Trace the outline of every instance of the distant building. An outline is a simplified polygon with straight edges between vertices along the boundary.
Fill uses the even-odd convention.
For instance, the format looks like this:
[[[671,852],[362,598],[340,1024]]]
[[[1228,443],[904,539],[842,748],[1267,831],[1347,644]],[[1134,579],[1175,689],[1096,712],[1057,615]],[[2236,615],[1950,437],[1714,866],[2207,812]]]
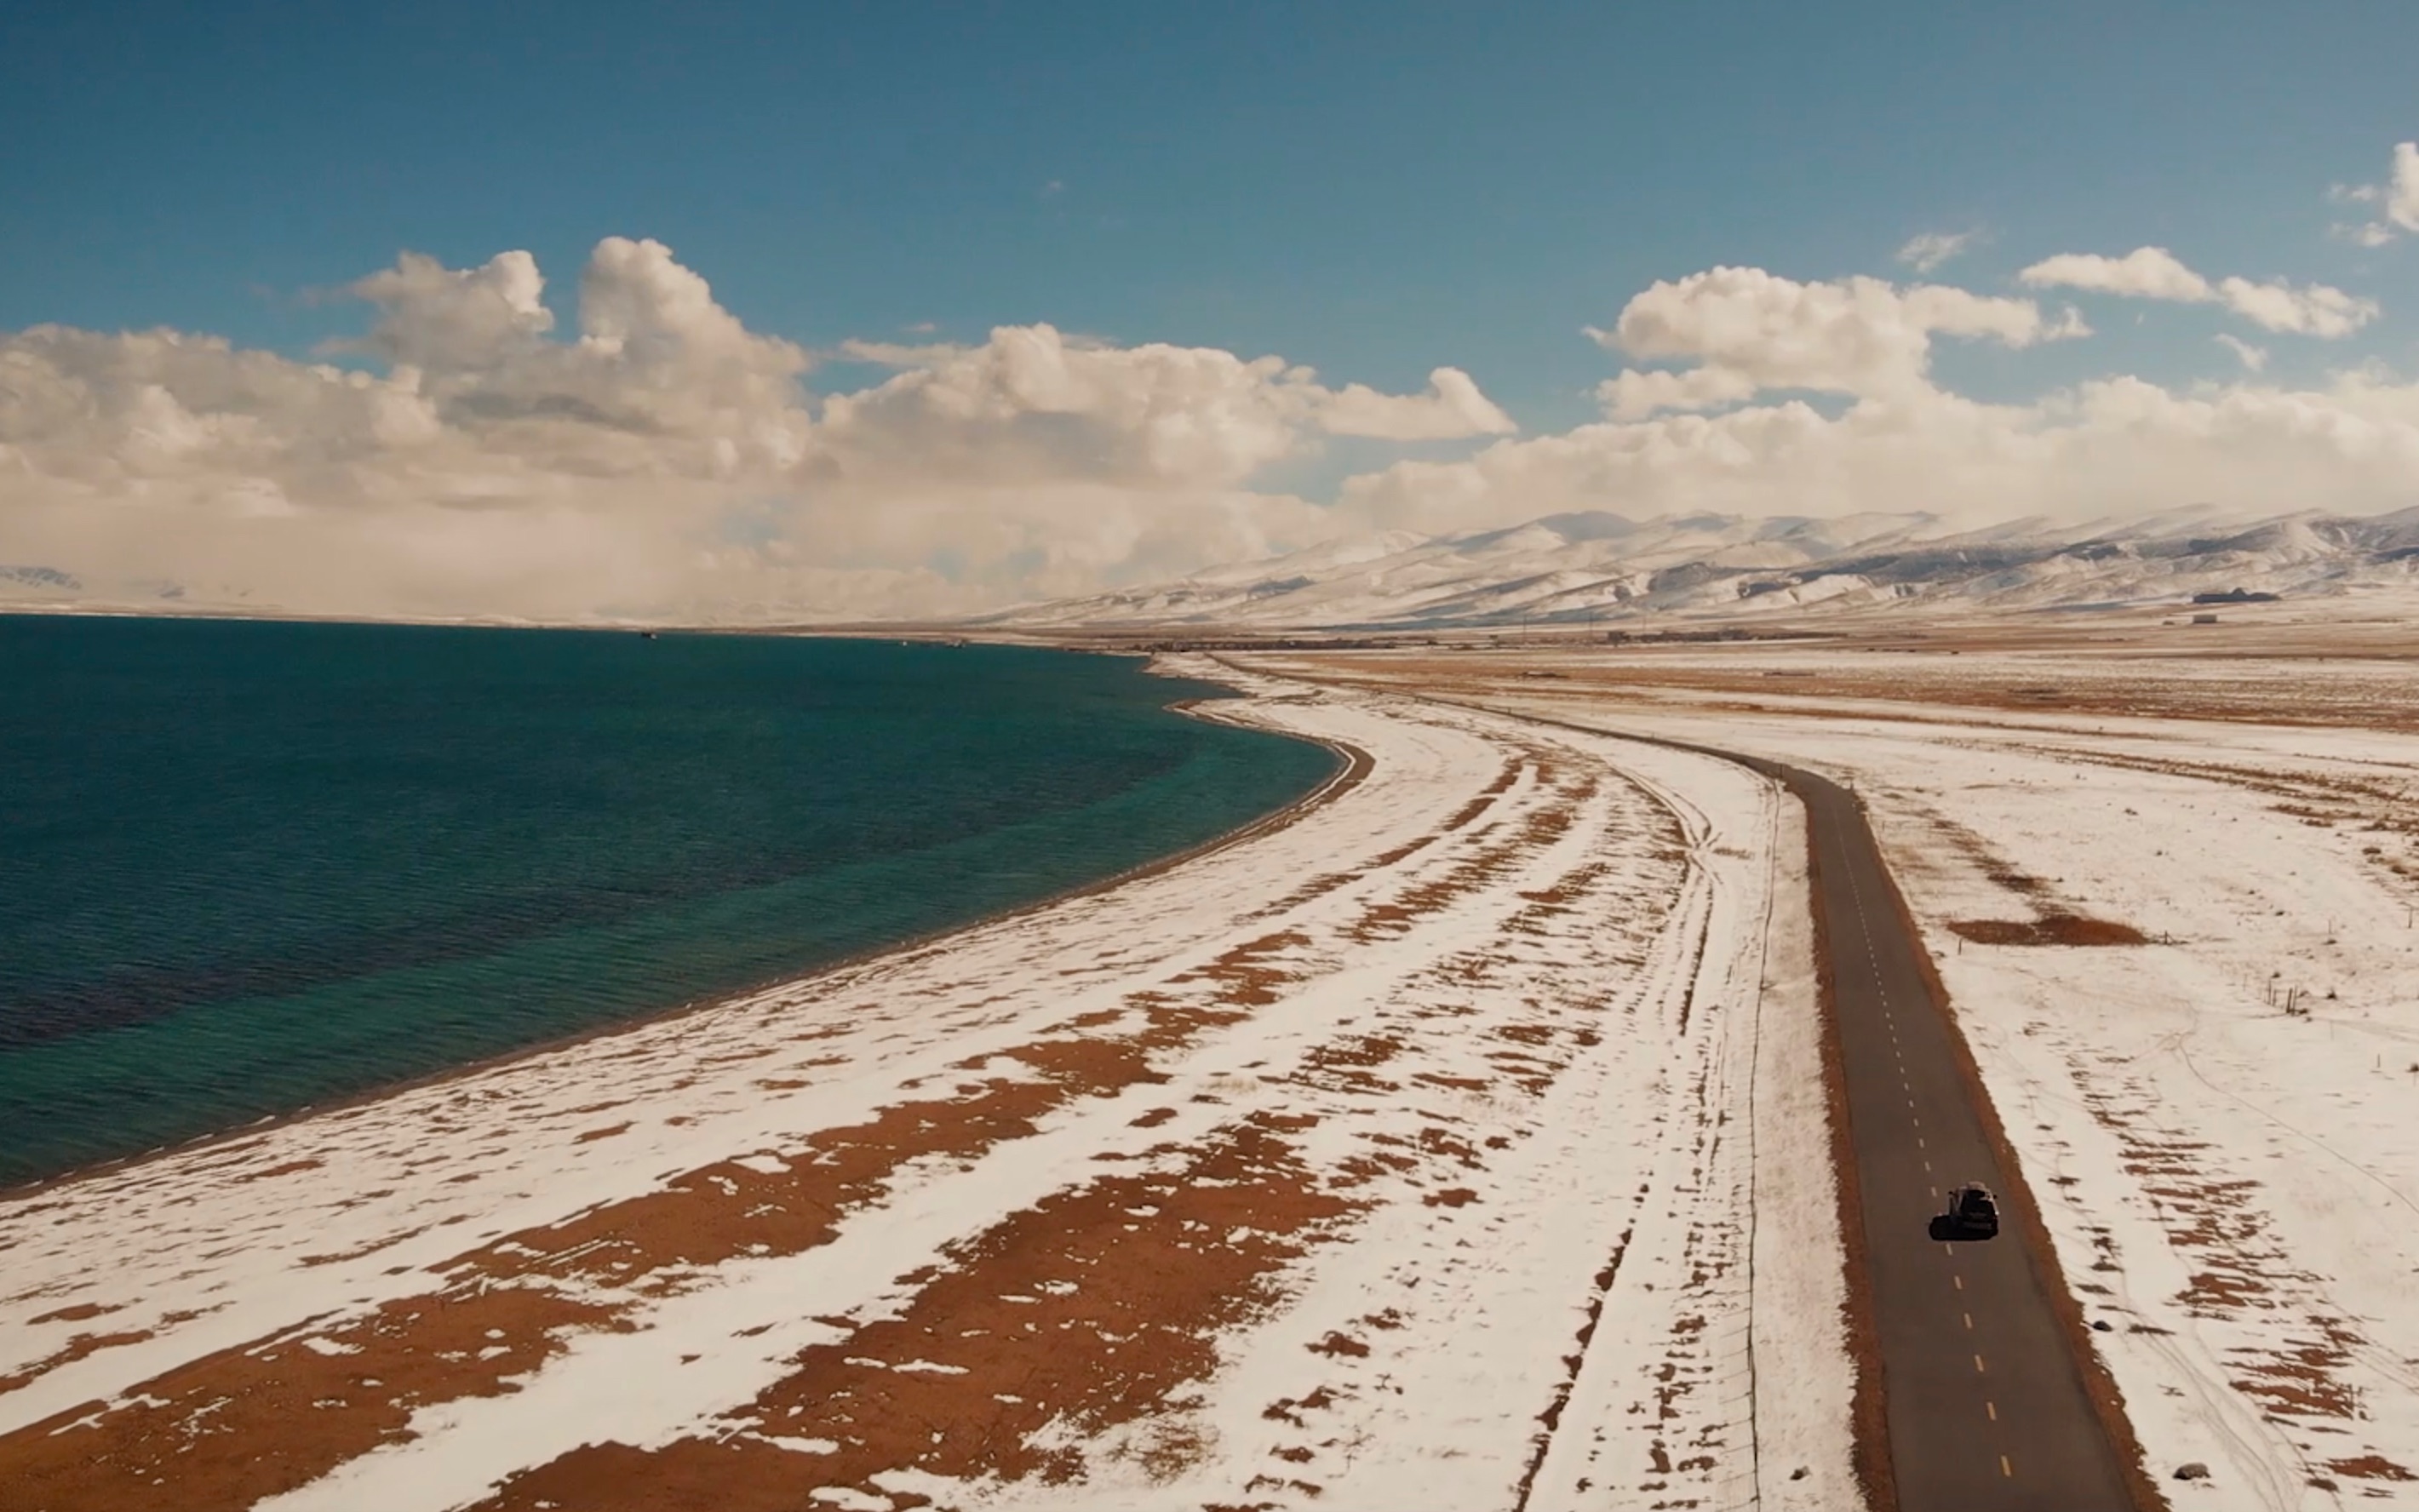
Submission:
[[[2219,616],[2213,613],[2200,613],[2193,615],[2191,623],[2196,625],[2215,625],[2219,623]]]

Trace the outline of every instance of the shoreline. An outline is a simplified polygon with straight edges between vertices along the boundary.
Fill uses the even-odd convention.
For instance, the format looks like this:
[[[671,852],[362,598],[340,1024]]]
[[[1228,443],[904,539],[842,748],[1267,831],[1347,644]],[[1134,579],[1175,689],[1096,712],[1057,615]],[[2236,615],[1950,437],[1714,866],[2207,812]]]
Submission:
[[[10,1206],[100,1176],[121,1175],[145,1165],[270,1133],[316,1117],[350,1110],[394,1096],[429,1088],[595,1041],[726,1008],[900,953],[927,949],[958,935],[1024,918],[1074,900],[1100,894],[1153,876],[1284,827],[1358,785],[1373,764],[1367,753],[1344,742],[1271,730],[1269,733],[1322,747],[1339,763],[1316,787],[1282,807],[1202,841],[1113,873],[1000,910],[845,953],[805,969],[705,997],[538,1041],[505,1052],[480,1057],[127,1155],[82,1165],[49,1176],[0,1186],[0,1215]],[[1205,710],[1228,700],[1179,699],[1163,706],[1171,713],[1204,722],[1220,722]],[[1224,683],[1244,702],[1253,697],[1221,662],[1220,674],[1197,679]],[[485,628],[557,627],[481,625]],[[1160,658],[1148,657],[1153,675]]]
[[[1495,1505],[1634,1469],[1727,1503],[1780,1466],[1820,1495],[1849,1484],[1827,1393],[1758,1402],[1752,1379],[1841,1373],[1817,1285],[1835,1245],[1823,1202],[1765,1212],[1759,1238],[1734,1223],[1761,1172],[1821,1159],[1808,1102],[1768,1106],[1748,1057],[1787,1086],[1812,1045],[1806,1020],[1762,1007],[1803,995],[1810,973],[1768,969],[1766,903],[1786,870],[1764,790],[1733,766],[1418,702],[1340,696],[1236,668],[1252,702],[1196,711],[1366,754],[1210,855],[1014,922],[743,1002],[74,1187],[0,1214],[15,1284],[0,1329],[0,1496],[72,1512],[510,1508],[547,1504],[643,1512],[712,1487],[718,1504],[893,1504],[907,1492],[945,1506],[1228,1504],[1278,1483],[1373,1504]],[[1750,1314],[1754,1294],[1812,1301]]]

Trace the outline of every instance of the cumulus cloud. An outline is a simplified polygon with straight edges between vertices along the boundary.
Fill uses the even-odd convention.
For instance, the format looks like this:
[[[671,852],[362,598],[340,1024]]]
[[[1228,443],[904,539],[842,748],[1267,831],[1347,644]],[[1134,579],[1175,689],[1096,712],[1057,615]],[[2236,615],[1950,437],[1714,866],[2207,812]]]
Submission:
[[[662,243],[612,237],[598,244],[578,282],[576,332],[559,336],[535,259],[515,251],[459,270],[414,254],[350,286],[374,313],[368,332],[329,355],[370,359],[377,372],[298,361],[173,332],[107,334],[50,326],[0,335],[0,557],[315,610],[379,613],[676,611],[801,618],[965,609],[1306,545],[1328,529],[1328,514],[1300,500],[1249,489],[1252,473],[1337,435],[1407,440],[1507,434],[1513,424],[1462,371],[1441,367],[1416,394],[1323,385],[1309,368],[1211,349],[1086,342],[1044,326],[999,328],[981,346],[865,346],[849,354],[900,369],[869,390],[818,396],[805,388],[810,356],[794,343],[750,331]]]
[[[855,350],[905,369],[869,392],[831,396],[824,409],[823,432],[848,452],[855,471],[1023,484],[1057,477],[1142,486],[1232,486],[1298,445],[1306,381],[1292,382],[1282,358],[1250,362],[1221,350],[1156,346],[1120,348],[1072,341],[1049,325],[995,329],[983,346]]]
[[[1460,461],[1407,461],[1347,481],[1337,507],[1355,530],[1468,531],[1557,513],[1605,509],[1637,517],[1685,512],[1814,516],[1926,511],[1974,523],[2027,517],[2089,519],[2208,502],[2251,509],[2323,508],[2358,512],[2407,506],[2419,498],[2419,388],[2370,365],[2308,389],[2259,383],[2267,351],[2230,335],[2218,338],[2242,363],[2244,380],[2179,392],[2129,376],[2095,380],[2023,404],[1984,404],[1934,386],[1928,374],[1932,337],[1950,333],[2021,347],[2078,332],[2079,320],[2046,316],[2030,303],[1924,285],[1905,289],[1870,279],[1807,284],[1751,269],[1720,269],[1652,287],[1631,301],[1613,329],[1589,332],[1603,347],[1637,358],[1695,360],[1694,367],[1625,371],[1600,389],[1608,419],[1563,434],[1497,442]],[[2264,313],[2272,329],[2313,329],[2349,307],[2293,288],[2293,314],[2224,281],[2211,284],[2159,248],[2119,258],[2054,258],[2026,281],[2146,297],[2229,303]],[[1832,414],[1774,390],[1847,394],[1847,408]]]
[[[397,363],[442,370],[476,369],[528,348],[553,327],[554,316],[542,301],[544,280],[533,256],[525,251],[507,251],[476,269],[450,270],[425,255],[404,252],[395,267],[362,278],[350,285],[350,293],[377,306],[380,316],[367,339],[348,346]]]
[[[1796,399],[1712,414],[1672,414],[1585,425],[1565,434],[1493,444],[1462,462],[1406,462],[1348,481],[1340,505],[1358,529],[1461,530],[1558,512],[1606,509],[1642,518],[1675,511],[1831,517],[1864,512],[1930,511],[1976,523],[2032,516],[2082,519],[2208,502],[2252,508],[2321,507],[2361,512],[2407,505],[2419,494],[2419,387],[2350,377],[2318,391],[2242,385],[2187,396],[2130,377],[2088,383],[2029,405],[1990,406],[1934,390],[1910,397],[1861,400],[1833,418]]]
[[[2350,334],[2379,316],[2378,304],[2324,285],[2294,285],[2281,280],[2264,284],[2235,276],[2211,282],[2164,249],[2148,245],[2119,257],[2083,254],[2057,255],[2029,266],[2019,273],[2019,281],[2035,287],[2061,286],[2119,296],[2181,302],[2220,304],[2266,330],[2334,338]]]
[[[463,270],[411,255],[355,284],[367,332],[315,363],[169,331],[111,334],[48,325],[0,336],[0,561],[76,571],[121,598],[147,580],[182,583],[193,598],[324,612],[821,621],[959,612],[1171,577],[1368,530],[1489,528],[1573,509],[1823,514],[1927,509],[1964,518],[2116,513],[2194,502],[2360,510],[2419,501],[2419,387],[2370,369],[2302,389],[2263,380],[2264,349],[2228,335],[2240,381],[2174,391],[2133,378],[2105,378],[2023,404],[1981,404],[1937,386],[1933,344],[1947,337],[2024,347],[2085,333],[2075,313],[1929,283],[1795,280],[1755,268],[1716,268],[1641,290],[1595,339],[1626,364],[1600,389],[1605,420],[1527,439],[1463,370],[1439,366],[1417,393],[1334,383],[1283,359],[1161,344],[1123,346],[1040,325],[999,327],[978,342],[849,342],[840,356],[888,370],[833,393],[803,347],[748,328],[661,243],[615,238],[598,244],[567,303],[553,305],[535,260],[513,252]],[[2208,280],[2158,248],[2118,258],[2050,258],[2030,283],[2257,310],[2270,330],[2311,329],[2374,309],[2307,287]],[[1265,490],[1255,480],[1337,436],[1399,442],[1487,439],[1464,460],[1402,462],[1348,480],[1331,503]]]
[[[1920,274],[1929,274],[1971,248],[1981,237],[1978,231],[1954,233],[1927,232],[1917,235],[1902,245],[1895,255],[1895,260]]]
[[[1247,361],[1224,350],[1152,344],[1126,348],[1070,337],[1043,324],[994,330],[982,347],[846,343],[847,355],[904,370],[872,390],[828,399],[822,434],[858,468],[1027,481],[1050,477],[1145,486],[1236,486],[1258,469],[1298,452],[1307,432],[1410,441],[1505,434],[1516,427],[1464,372],[1438,368],[1425,393],[1392,396],[1355,383],[1334,391],[1318,383],[1314,370],[1271,357]]]
[[[1989,297],[1937,284],[1899,287],[1870,276],[1804,284],[1757,269],[1723,267],[1653,285],[1628,301],[1612,330],[1588,329],[1588,334],[1605,347],[1637,359],[1694,361],[1696,367],[1682,371],[1627,369],[1599,387],[1596,396],[1614,419],[1635,419],[1664,409],[1703,410],[1738,402],[1765,389],[1798,389],[1860,395],[1909,395],[1928,389],[1932,339],[1935,334],[1987,339],[2016,347],[2088,333],[2073,312],[2051,320],[2029,300]]]
[[[1518,428],[1509,416],[1483,394],[1473,379],[1457,368],[1441,367],[1431,371],[1426,393],[1390,396],[1356,383],[1328,395],[1316,409],[1317,424],[1330,434],[1401,441],[1432,440],[1510,434]]]

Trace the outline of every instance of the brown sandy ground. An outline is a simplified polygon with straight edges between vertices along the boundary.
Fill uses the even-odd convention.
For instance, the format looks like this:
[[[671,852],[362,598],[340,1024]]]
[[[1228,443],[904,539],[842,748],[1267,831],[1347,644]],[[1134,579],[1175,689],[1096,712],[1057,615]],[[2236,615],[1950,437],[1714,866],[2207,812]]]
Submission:
[[[2099,718],[2174,719],[2419,731],[2419,625],[2398,617],[2362,617],[2356,607],[2260,614],[2228,610],[2221,626],[2190,625],[2188,614],[2170,609],[2056,620],[1948,620],[1856,627],[1809,623],[1810,639],[1717,645],[1624,644],[1562,630],[1441,645],[1404,643],[1391,651],[1256,653],[1250,665],[1342,675],[1358,684],[1407,688],[1481,687],[1582,699],[1595,704],[1854,717],[1887,717],[1892,704],[1917,718],[2056,716]]]
[[[462,1249],[423,1291],[354,1315],[316,1319],[188,1361],[114,1399],[82,1404],[0,1438],[0,1504],[51,1511],[234,1508],[414,1446],[455,1412],[517,1395],[575,1360],[582,1338],[651,1330],[670,1304],[715,1286],[731,1266],[806,1254],[883,1216],[904,1187],[981,1170],[986,1155],[1119,1109],[1094,1164],[1040,1202],[982,1225],[898,1277],[902,1301],[817,1316],[832,1332],[753,1396],[658,1444],[593,1443],[548,1457],[502,1481],[488,1506],[790,1507],[832,1488],[910,1506],[919,1494],[884,1489],[903,1472],[973,1482],[1080,1479],[1090,1441],[1112,1435],[1153,1476],[1179,1474],[1205,1448],[1188,1416],[1229,1332],[1279,1312],[1321,1247],[1351,1244],[1372,1212],[1420,1211],[1447,1225],[1475,1198],[1492,1161],[1536,1134],[1546,1097],[1576,1063],[1602,1053],[1679,887],[1685,859],[1671,816],[1611,769],[1558,746],[1509,743],[1497,778],[1426,833],[1311,876],[1258,913],[1257,933],[1133,986],[1117,1009],[1040,1025],[1025,1044],[961,1065],[961,1079],[759,1156],[689,1168],[643,1195]],[[1236,1505],[1317,1495],[1314,1446],[1276,1452],[1261,1473],[1232,1489]],[[1249,1073],[1192,1074],[1192,1062],[1272,1012],[1288,1027]],[[1399,1002],[1326,990],[1339,969],[1379,949],[1393,950]],[[1359,1330],[1331,1334],[1318,1351],[1343,1366],[1370,1356],[1402,1315],[1374,1303]],[[648,1109],[606,1103],[586,1137],[602,1159]],[[5,1383],[4,1393],[115,1340],[100,1331]],[[1132,1131],[1182,1122],[1186,1110],[1210,1119],[1198,1132],[1131,1150]],[[1321,1405],[1317,1393],[1269,1405],[1270,1420],[1306,1421]],[[1122,1111],[1158,1089],[1182,1094],[1129,1118]]]

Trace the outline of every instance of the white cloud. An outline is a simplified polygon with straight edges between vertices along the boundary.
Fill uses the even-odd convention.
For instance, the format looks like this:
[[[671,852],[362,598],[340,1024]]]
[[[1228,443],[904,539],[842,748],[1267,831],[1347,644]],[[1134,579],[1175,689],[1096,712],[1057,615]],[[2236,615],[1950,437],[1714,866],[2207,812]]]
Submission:
[[[2333,228],[2335,234],[2365,247],[2379,247],[2393,239],[2398,232],[2419,231],[2419,143],[2406,142],[2396,145],[2384,185],[2333,186],[2329,197],[2336,202],[2379,206],[2380,210],[2371,221],[2354,224],[2339,224]]]
[[[2120,257],[2076,254],[2058,255],[2022,270],[2018,279],[2031,287],[2063,286],[2113,295],[2183,302],[2220,304],[2267,330],[2334,338],[2350,334],[2378,316],[2378,304],[2324,285],[2294,285],[2281,280],[2264,284],[2231,276],[2213,282],[2194,270],[2165,249],[2147,245]]]
[[[2266,349],[2222,332],[2214,337],[2215,341],[2226,347],[2237,357],[2244,369],[2255,373],[2264,369],[2269,354]]]
[[[2056,255],[2027,267],[2018,275],[2021,282],[2033,286],[2064,286],[2122,296],[2192,302],[2211,301],[2217,298],[2211,283],[2161,247],[2141,247],[2120,258],[2072,254]]]
[[[407,251],[395,267],[357,281],[349,291],[377,306],[382,314],[369,338],[354,346],[395,363],[444,370],[483,366],[525,349],[553,328],[554,316],[542,302],[544,281],[534,258],[526,251],[509,251],[475,270],[447,270],[434,258]]]
[[[1250,490],[1251,474],[1335,434],[1403,440],[1505,434],[1513,424],[1460,370],[1439,368],[1419,394],[1322,385],[1308,368],[1204,348],[1109,346],[1040,326],[1001,328],[978,347],[860,345],[850,355],[901,368],[872,389],[818,398],[802,386],[811,362],[796,344],[749,331],[661,243],[613,238],[599,244],[578,281],[577,333],[557,338],[536,261],[517,251],[460,270],[411,254],[351,287],[376,313],[369,333],[343,349],[385,364],[382,372],[347,371],[169,332],[113,335],[49,326],[0,335],[0,561],[42,563],[113,580],[162,578],[300,609],[366,613],[753,612],[780,618],[958,609],[1189,569],[1303,544],[1328,530],[1328,515],[1298,499]]]
[[[2363,510],[2419,501],[2419,388],[2377,369],[2299,389],[2263,380],[2261,347],[2220,337],[2244,366],[2240,381],[2177,391],[2118,377],[2020,404],[1980,405],[1934,383],[1934,341],[1949,336],[2023,347],[2083,333],[2079,317],[2019,299],[1867,278],[1801,282],[1752,268],[1718,268],[1643,289],[1595,340],[1637,363],[1602,385],[1607,420],[1558,435],[1497,440],[1461,461],[1403,462],[1348,480],[1332,505],[1256,488],[1266,469],[1344,436],[1404,442],[1508,436],[1514,424],[1459,368],[1438,367],[1416,393],[1326,383],[1306,367],[1210,348],[1116,344],[1040,325],[999,328],[978,343],[847,343],[845,356],[891,369],[870,386],[817,395],[809,353],[745,326],[659,243],[613,239],[598,245],[558,331],[535,261],[508,253],[464,270],[408,255],[354,286],[371,314],[359,372],[171,332],[103,333],[50,326],[0,335],[0,562],[58,566],[104,584],[174,579],[200,597],[346,613],[641,614],[783,621],[954,612],[1165,578],[1367,529],[1496,527],[1564,509],[1819,514],[1927,509],[1977,521],[2025,514],[2108,514],[2196,502]],[[2273,330],[2367,318],[2338,291],[2205,278],[2154,247],[2119,258],[2052,258],[2032,281],[2252,309]],[[1823,410],[1789,395],[1808,390],[1841,397]]]
[[[1975,230],[1956,233],[1925,232],[1911,238],[1895,253],[1895,260],[1920,274],[1928,274],[1967,251],[1980,239],[1980,233]]]
[[[2227,308],[2269,331],[2309,334],[2328,339],[2349,335],[2375,318],[2380,311],[2377,303],[2327,285],[2312,285],[2297,287],[2282,282],[2260,284],[2238,277],[2226,277],[2216,285],[2219,299]]]
[[[2419,143],[2406,142],[2396,145],[2385,200],[2386,217],[2404,231],[2419,231]]]
[[[1720,409],[1752,398],[1763,385],[1758,378],[1735,367],[1703,366],[1683,371],[1626,369],[1597,385],[1595,394],[1605,412],[1614,419],[1634,419],[1667,410],[1698,411]]]
[[[1716,416],[1680,414],[1589,425],[1560,435],[1494,444],[1463,462],[1406,462],[1348,482],[1341,505],[1357,529],[1464,530],[1564,511],[1605,509],[1641,518],[1674,511],[1824,516],[1925,510],[1974,523],[2031,516],[2085,518],[2207,502],[2274,509],[2318,507],[2359,512],[2408,505],[2419,493],[2419,387],[2351,377],[2315,392],[2240,385],[2189,397],[2129,377],[2086,384],[2028,406],[1990,406],[1942,393],[1860,401],[1834,419],[1797,400],[1756,406]]]
[[[1507,414],[1487,398],[1468,374],[1450,366],[1431,371],[1427,393],[1390,396],[1358,384],[1349,384],[1324,399],[1316,409],[1317,424],[1330,434],[1402,441],[1449,440],[1486,435],[1506,435],[1518,428]]]
[[[1235,487],[1258,469],[1298,452],[1309,432],[1410,440],[1504,434],[1516,427],[1458,369],[1436,369],[1425,394],[1387,395],[1359,384],[1333,391],[1317,383],[1314,371],[1273,357],[1247,361],[1222,350],[1154,344],[1124,348],[1069,337],[1045,325],[996,329],[980,347],[847,343],[848,355],[904,369],[875,389],[827,400],[822,435],[855,469],[1025,481],[1049,478],[1145,486]]]
[[[983,346],[891,349],[884,355],[905,370],[872,390],[830,397],[824,408],[823,433],[846,452],[850,470],[859,475],[935,477],[1022,485],[1061,479],[1142,486],[1231,486],[1298,447],[1304,395],[1287,393],[1287,369],[1280,358],[1248,362],[1221,350],[1152,346],[1125,349],[1073,343],[1049,325],[996,329]]]
[[[1803,284],[1758,269],[1724,267],[1653,285],[1628,301],[1613,330],[1587,330],[1600,345],[1638,359],[1694,361],[1698,365],[1683,373],[1629,369],[1600,386],[1596,395],[1613,419],[1634,419],[1662,409],[1706,409],[1735,403],[1766,389],[1799,389],[1862,395],[1910,394],[1928,389],[1931,344],[1934,334],[1992,339],[2013,347],[2088,333],[2076,316],[2047,321],[2032,301],[1981,296],[1941,285],[1898,286],[1869,277]]]

